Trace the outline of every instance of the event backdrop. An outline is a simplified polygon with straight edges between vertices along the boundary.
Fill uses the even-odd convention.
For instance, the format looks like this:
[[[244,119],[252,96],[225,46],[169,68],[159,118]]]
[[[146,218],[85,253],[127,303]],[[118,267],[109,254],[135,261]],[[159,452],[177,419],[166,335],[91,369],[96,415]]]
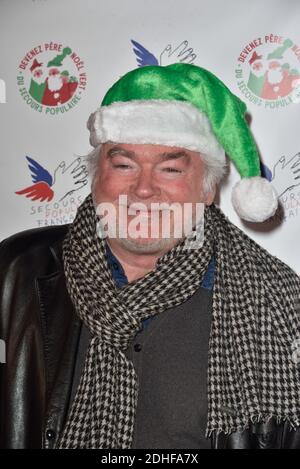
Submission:
[[[300,273],[299,238],[300,206],[300,0],[209,0],[151,0],[0,0],[0,117],[1,121],[0,206],[1,213],[0,240],[23,229],[68,223],[73,220],[78,207],[89,192],[84,156],[90,151],[86,126],[87,119],[100,103],[105,92],[121,75],[138,66],[161,65],[182,61],[196,64],[210,70],[222,79],[233,92],[246,102],[249,113],[249,121],[259,149],[265,177],[272,180],[280,196],[280,209],[272,219],[261,225],[246,224],[240,221],[232,209],[230,199],[232,185],[240,178],[232,165],[217,201],[229,218],[255,240]]]

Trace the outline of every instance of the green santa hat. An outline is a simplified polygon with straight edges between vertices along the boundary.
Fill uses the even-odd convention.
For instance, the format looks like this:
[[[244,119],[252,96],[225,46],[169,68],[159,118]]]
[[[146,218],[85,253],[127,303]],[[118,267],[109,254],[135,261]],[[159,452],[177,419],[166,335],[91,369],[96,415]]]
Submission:
[[[89,117],[88,124],[91,145],[95,147],[109,141],[116,143],[155,144],[180,147],[199,152],[220,163],[225,163],[225,152],[235,165],[242,179],[234,186],[232,194],[232,203],[239,216],[245,220],[254,222],[263,221],[274,215],[278,204],[277,196],[270,182],[261,177],[259,155],[252,135],[245,119],[246,105],[236,96],[215,76],[211,72],[191,64],[178,63],[167,66],[148,66],[135,69],[122,77],[108,90],[98,110]]]

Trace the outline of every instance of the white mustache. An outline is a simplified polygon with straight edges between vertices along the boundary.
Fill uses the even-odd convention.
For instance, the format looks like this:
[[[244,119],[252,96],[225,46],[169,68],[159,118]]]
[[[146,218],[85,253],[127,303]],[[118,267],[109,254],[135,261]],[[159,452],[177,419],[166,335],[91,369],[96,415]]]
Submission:
[[[175,202],[170,203],[166,202],[151,202],[150,206],[146,204],[143,202],[134,202],[126,204],[121,203],[117,203],[118,206],[122,207],[126,207],[134,210],[143,211],[163,211],[170,210],[170,205],[174,206]],[[153,206],[154,204],[155,208]]]
[[[142,214],[160,213],[165,212],[170,212],[170,209],[166,209],[159,208],[161,209],[145,208],[141,208],[137,206],[133,205],[127,207],[129,214],[139,213]],[[126,206],[125,207],[126,209]]]

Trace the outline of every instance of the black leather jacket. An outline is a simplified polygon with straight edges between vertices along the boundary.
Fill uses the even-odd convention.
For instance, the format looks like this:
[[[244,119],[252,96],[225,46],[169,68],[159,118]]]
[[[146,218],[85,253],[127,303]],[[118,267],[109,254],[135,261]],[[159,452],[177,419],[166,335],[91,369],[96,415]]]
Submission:
[[[0,448],[52,448],[60,435],[65,421],[71,392],[79,339],[82,323],[76,315],[66,288],[62,260],[62,242],[69,225],[28,230],[4,240],[0,245],[0,338],[6,342],[6,364],[0,364]],[[252,449],[267,448],[300,448],[300,430],[290,432],[285,424],[278,425],[273,420],[267,424],[254,425],[248,430],[212,438],[212,448]]]

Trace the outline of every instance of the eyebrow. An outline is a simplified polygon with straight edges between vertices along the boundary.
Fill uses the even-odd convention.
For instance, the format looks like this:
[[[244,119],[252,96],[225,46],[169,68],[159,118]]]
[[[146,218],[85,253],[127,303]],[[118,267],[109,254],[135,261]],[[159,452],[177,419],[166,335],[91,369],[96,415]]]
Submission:
[[[159,156],[162,161],[172,160],[176,159],[183,158],[188,162],[190,160],[190,156],[184,151],[178,151],[174,152],[165,152],[160,154]],[[109,149],[107,153],[107,157],[112,159],[112,158],[118,154],[127,157],[131,159],[135,159],[135,153],[131,151],[125,150],[124,148],[120,147],[114,147],[110,149]]]
[[[112,158],[118,154],[120,154],[129,158],[134,159],[135,153],[127,150],[126,150],[121,147],[114,147],[110,149],[109,149],[107,153],[107,158]]]

